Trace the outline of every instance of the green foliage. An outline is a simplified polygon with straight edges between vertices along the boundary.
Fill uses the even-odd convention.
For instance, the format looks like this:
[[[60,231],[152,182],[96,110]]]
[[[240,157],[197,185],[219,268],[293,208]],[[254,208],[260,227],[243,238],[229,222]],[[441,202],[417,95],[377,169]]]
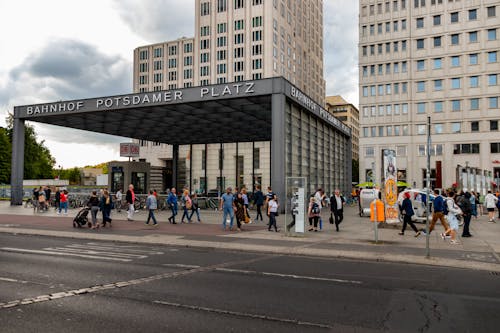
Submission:
[[[9,137],[8,132],[5,128],[0,128],[0,183],[6,184],[10,183],[11,163],[11,145]]]

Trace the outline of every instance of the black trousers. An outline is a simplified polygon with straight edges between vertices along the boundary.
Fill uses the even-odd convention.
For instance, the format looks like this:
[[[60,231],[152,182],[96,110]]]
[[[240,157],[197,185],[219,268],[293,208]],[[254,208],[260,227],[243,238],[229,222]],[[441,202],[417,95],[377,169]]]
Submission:
[[[402,231],[404,233],[406,229],[407,224],[409,224],[412,229],[416,232],[418,232],[418,230],[417,228],[411,219],[411,217],[407,215],[404,215],[404,217]]]
[[[263,219],[262,213],[261,208],[262,210],[262,205],[257,205],[257,213],[256,220],[258,220],[260,215],[260,220],[262,221]]]
[[[469,214],[465,215],[463,215],[464,220],[464,224],[463,229],[462,236],[466,235],[470,235],[470,231],[469,228],[472,216]]]
[[[343,209],[339,209],[341,210],[335,210],[334,213],[335,223],[337,227],[343,220]]]

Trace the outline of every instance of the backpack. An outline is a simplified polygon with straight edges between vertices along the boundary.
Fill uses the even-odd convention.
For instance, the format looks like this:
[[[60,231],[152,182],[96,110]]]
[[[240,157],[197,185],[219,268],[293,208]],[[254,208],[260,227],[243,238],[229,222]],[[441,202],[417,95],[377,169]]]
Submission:
[[[464,196],[461,196],[457,203],[457,204],[462,211],[465,215],[470,215],[472,211],[472,205],[468,199]]]
[[[444,215],[448,215],[448,204],[447,206],[448,199],[444,199],[443,212]]]
[[[313,203],[312,208],[311,210],[312,214],[319,214],[320,212],[319,205],[317,203]]]

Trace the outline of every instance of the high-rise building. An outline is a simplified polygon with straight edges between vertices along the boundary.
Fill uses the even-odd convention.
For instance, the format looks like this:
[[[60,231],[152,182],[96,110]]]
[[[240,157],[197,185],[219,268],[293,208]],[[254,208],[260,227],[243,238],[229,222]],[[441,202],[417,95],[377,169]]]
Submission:
[[[294,1],[288,0],[195,0],[195,36],[138,47],[134,51],[134,92],[154,91],[220,84],[282,76],[308,95],[320,105],[324,105],[325,85],[323,74],[323,0]],[[180,160],[193,158],[190,174],[197,189],[205,190],[224,187],[228,185],[236,186],[257,184],[268,185],[270,180],[270,142],[244,142],[233,143],[185,146],[179,147]],[[172,157],[172,146],[160,143],[141,141],[140,159],[150,162],[153,166],[168,167]],[[207,179],[196,171],[208,168]],[[184,169],[180,169],[179,181],[183,181]],[[219,170],[223,165],[224,173],[221,178]],[[240,175],[235,175],[235,169],[240,170]]]
[[[352,159],[359,161],[359,110],[352,104],[343,99],[341,96],[335,95],[337,96],[326,96],[326,109],[345,124],[351,129],[352,151]]]
[[[426,187],[427,149],[427,123],[430,116],[431,187],[446,188],[458,183],[459,187],[476,190],[488,188],[496,172],[500,172],[499,165],[494,162],[500,160],[500,139],[498,123],[500,118],[499,96],[500,54],[499,18],[500,0],[361,0],[359,27],[359,66],[360,118],[360,181],[369,180],[372,162],[376,164],[375,177],[378,182],[381,178],[381,153],[384,148],[396,150],[398,177],[415,187]]]

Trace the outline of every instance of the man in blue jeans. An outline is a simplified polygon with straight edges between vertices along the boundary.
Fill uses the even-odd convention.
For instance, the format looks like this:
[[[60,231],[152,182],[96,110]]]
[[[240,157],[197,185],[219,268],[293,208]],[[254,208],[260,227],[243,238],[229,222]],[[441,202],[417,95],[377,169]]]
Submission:
[[[232,193],[232,189],[233,188],[229,187],[226,189],[226,193],[221,196],[219,208],[221,211],[223,208],[223,230],[226,230],[226,223],[228,215],[229,213],[230,219],[230,228],[231,230],[233,226],[234,214],[234,200],[235,198]]]

